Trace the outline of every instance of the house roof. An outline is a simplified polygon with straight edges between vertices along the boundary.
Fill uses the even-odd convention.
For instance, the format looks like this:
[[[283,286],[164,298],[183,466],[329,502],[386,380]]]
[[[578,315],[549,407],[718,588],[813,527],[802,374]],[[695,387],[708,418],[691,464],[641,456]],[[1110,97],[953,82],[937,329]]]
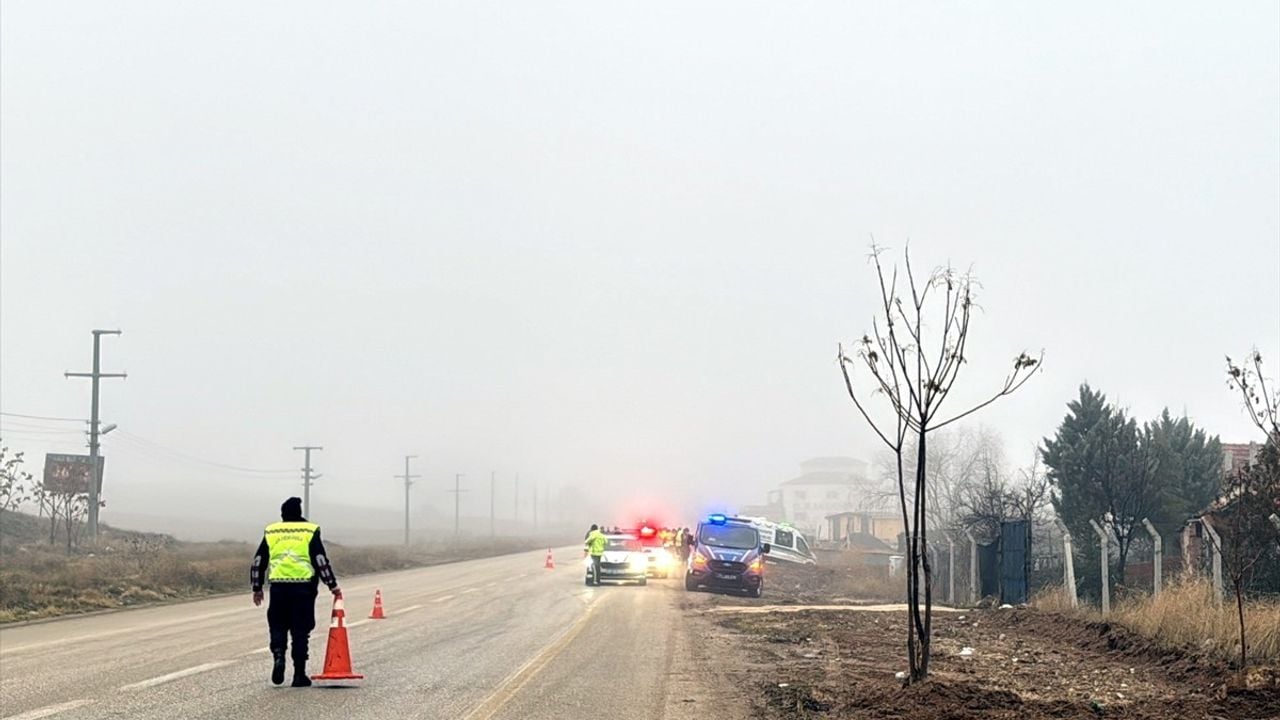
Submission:
[[[852,486],[861,486],[865,484],[865,479],[857,475],[841,472],[811,472],[783,482],[782,485],[829,485]]]

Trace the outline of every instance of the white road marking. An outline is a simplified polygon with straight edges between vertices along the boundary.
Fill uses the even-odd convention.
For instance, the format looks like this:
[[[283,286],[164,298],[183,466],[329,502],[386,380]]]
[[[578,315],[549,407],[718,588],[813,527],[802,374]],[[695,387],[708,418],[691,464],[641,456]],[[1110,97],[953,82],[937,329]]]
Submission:
[[[495,582],[491,582],[484,586],[486,589],[494,587],[498,584]]]
[[[176,680],[216,669],[232,664],[230,660],[207,663],[146,680],[121,687],[120,691],[129,691],[145,689]]]
[[[451,594],[452,595],[446,595],[435,599],[433,602],[438,603],[445,602],[454,598],[456,596]]]
[[[423,606],[419,604],[415,605],[412,605],[408,607],[404,608],[399,611],[402,614],[406,613],[422,608]]]
[[[260,654],[269,654],[271,651],[269,647],[263,647],[248,652],[243,655],[250,656]]]
[[[29,711],[18,715],[7,716],[1,720],[37,720],[90,704],[92,700],[86,699],[82,699],[49,706]]]
[[[465,594],[477,591],[480,588],[473,587],[462,591],[462,594]]]
[[[81,643],[128,633],[147,633],[158,629],[187,624],[197,623],[201,621],[255,610],[251,607],[210,613],[174,620],[134,625],[107,631],[21,645],[14,647],[10,645],[4,647],[0,655],[6,656],[38,649],[52,647],[74,643]],[[76,618],[69,618],[68,622],[75,622]]]

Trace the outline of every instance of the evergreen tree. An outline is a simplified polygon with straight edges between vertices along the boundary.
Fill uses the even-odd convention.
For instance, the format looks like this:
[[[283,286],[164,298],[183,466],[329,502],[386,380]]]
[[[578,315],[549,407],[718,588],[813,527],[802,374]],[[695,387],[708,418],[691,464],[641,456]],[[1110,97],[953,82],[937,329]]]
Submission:
[[[1152,454],[1151,427],[1141,427],[1123,411],[1108,404],[1104,395],[1085,384],[1081,386],[1079,399],[1068,404],[1069,411],[1053,438],[1046,438],[1042,452],[1048,476],[1053,486],[1051,498],[1053,506],[1084,552],[1086,563],[1082,577],[1092,580],[1096,571],[1098,554],[1096,536],[1088,520],[1094,519],[1109,533],[1116,550],[1111,571],[1116,584],[1123,584],[1128,554],[1134,539],[1146,533],[1140,522],[1159,506],[1159,493],[1155,492],[1155,459]]]

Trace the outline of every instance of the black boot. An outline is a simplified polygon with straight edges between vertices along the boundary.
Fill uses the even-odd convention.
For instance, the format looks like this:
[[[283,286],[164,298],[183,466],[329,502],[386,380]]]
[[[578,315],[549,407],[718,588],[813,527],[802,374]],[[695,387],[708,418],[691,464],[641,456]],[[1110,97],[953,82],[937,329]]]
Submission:
[[[294,673],[291,685],[293,687],[310,687],[313,683],[306,673],[305,666],[294,665]]]
[[[281,685],[284,681],[285,675],[286,659],[283,652],[275,652],[273,655],[273,666],[271,676],[271,682],[275,685]]]

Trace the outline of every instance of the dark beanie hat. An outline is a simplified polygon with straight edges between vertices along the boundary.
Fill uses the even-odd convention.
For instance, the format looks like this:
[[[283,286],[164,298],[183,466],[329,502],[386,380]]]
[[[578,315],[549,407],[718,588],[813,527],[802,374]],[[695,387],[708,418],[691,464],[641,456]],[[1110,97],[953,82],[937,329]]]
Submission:
[[[281,515],[283,520],[296,520],[302,518],[302,500],[297,497],[290,497],[281,505]]]

